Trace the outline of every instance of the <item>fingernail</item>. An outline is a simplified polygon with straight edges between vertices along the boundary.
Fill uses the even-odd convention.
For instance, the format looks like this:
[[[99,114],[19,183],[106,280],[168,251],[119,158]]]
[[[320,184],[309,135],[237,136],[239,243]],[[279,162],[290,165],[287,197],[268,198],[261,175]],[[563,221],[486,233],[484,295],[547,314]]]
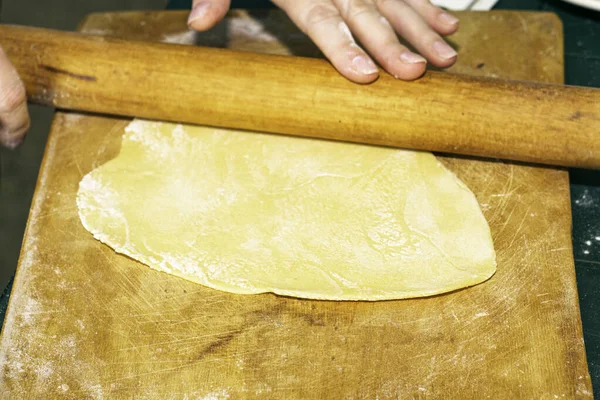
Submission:
[[[194,21],[198,19],[203,18],[206,14],[211,5],[212,4],[208,1],[204,1],[195,5],[192,10],[188,18],[187,24],[189,25]]]
[[[455,25],[459,23],[459,19],[452,15],[444,12],[442,12],[438,17],[441,22],[445,24],[451,25]]]
[[[434,42],[433,47],[436,53],[442,58],[447,60],[453,58],[457,56],[457,52],[451,47],[446,43],[443,41],[439,40],[439,41]]]
[[[367,57],[362,55],[358,55],[352,59],[352,63],[355,68],[358,72],[362,74],[367,75],[373,74],[378,72],[376,65]]]
[[[426,59],[419,55],[409,51],[403,51],[400,55],[400,57],[399,57],[402,62],[410,64],[425,63],[427,62]]]

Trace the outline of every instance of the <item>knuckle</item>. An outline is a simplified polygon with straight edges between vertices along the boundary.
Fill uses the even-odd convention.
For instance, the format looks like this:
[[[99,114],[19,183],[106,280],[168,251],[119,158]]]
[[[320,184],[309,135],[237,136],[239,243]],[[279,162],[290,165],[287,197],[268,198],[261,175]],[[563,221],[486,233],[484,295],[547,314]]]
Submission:
[[[26,103],[26,93],[24,87],[20,81],[12,85],[1,93],[0,94],[0,112],[5,113],[10,113],[15,112]]]
[[[374,4],[370,3],[363,0],[349,0],[346,5],[344,9],[343,15],[345,19],[354,19],[363,14],[378,12]]]
[[[339,12],[333,4],[329,3],[320,3],[316,4],[309,9],[306,15],[305,22],[306,26],[309,27],[317,25],[329,20],[339,17]]]

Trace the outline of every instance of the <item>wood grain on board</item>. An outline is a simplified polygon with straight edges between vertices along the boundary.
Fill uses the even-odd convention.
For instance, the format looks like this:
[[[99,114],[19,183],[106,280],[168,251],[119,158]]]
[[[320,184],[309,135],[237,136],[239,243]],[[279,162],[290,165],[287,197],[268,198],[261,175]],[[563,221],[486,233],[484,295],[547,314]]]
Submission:
[[[156,271],[112,251],[84,230],[77,215],[75,196],[81,176],[117,155],[126,120],[69,113],[57,113],[47,146],[0,344],[0,392],[3,398],[220,398],[338,399],[343,398],[495,398],[592,398],[591,385],[586,363],[573,263],[568,176],[564,170],[476,159],[442,157],[443,161],[474,191],[491,226],[498,255],[498,271],[491,280],[475,287],[429,298],[374,303],[310,301],[265,294],[252,296],[222,293]],[[495,11],[491,13],[462,13],[461,31],[450,39],[462,52],[453,72],[561,83],[563,75],[561,24],[554,15]],[[317,49],[280,13],[236,11],[210,33],[196,34],[187,31],[185,12],[95,14],[81,25],[82,32],[136,39],[223,46],[241,50],[319,56]]]

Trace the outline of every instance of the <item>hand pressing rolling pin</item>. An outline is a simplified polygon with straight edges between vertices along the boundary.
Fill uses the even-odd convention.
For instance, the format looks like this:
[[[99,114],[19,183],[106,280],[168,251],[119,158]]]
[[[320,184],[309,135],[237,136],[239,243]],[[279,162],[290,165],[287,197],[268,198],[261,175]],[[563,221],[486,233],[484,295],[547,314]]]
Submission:
[[[421,76],[425,71],[427,61],[438,67],[449,67],[456,61],[457,53],[440,36],[454,33],[458,27],[458,19],[434,6],[427,0],[272,0],[275,4],[283,9],[301,30],[311,38],[338,71],[349,80],[359,83],[368,83],[376,80],[379,72],[373,58],[391,75],[401,80],[412,80]],[[22,142],[30,123],[26,103],[25,89],[14,68],[0,48],[0,145],[13,149]],[[209,30],[224,17],[230,7],[230,0],[195,0],[188,22],[191,28],[200,31]],[[397,34],[407,40],[422,56],[411,51],[400,43]],[[356,43],[354,36],[364,45],[371,57]]]
[[[310,37],[339,72],[350,80],[360,83],[374,82],[378,75],[378,69],[371,57],[355,43],[354,36],[359,40],[374,59],[390,74],[398,79],[411,80],[418,78],[425,72],[426,59],[437,67],[450,67],[456,60],[457,52],[445,42],[440,35],[454,34],[458,27],[458,19],[434,6],[427,0],[272,0],[276,5],[283,9],[299,28]],[[224,17],[230,5],[230,0],[194,0],[194,5],[188,20],[189,27],[201,31],[209,29]],[[421,55],[412,52],[398,41],[397,34],[407,40]]]

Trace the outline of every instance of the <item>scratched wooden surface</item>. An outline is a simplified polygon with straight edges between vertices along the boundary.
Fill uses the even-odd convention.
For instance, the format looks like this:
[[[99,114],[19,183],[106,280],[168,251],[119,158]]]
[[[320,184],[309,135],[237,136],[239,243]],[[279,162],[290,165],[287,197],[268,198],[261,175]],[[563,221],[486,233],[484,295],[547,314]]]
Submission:
[[[225,294],[155,271],[116,253],[92,238],[79,223],[74,199],[81,176],[117,155],[125,120],[58,112],[48,141],[0,345],[0,394],[6,399],[55,398],[233,399],[242,398],[319,399],[455,398],[466,399],[592,398],[591,385],[586,363],[573,265],[568,177],[566,171],[490,161],[454,158],[442,159],[475,193],[490,224],[498,254],[498,273],[484,285],[432,298],[371,303],[310,301],[266,295],[248,296]],[[496,12],[487,14],[462,14],[461,31],[451,39],[463,52],[454,71],[561,83],[563,74],[561,24],[550,14]],[[318,51],[280,14],[236,12],[209,34],[196,35],[186,31],[185,13],[93,14],[80,28],[90,34],[114,35],[138,39],[227,46],[239,49],[318,56]]]

